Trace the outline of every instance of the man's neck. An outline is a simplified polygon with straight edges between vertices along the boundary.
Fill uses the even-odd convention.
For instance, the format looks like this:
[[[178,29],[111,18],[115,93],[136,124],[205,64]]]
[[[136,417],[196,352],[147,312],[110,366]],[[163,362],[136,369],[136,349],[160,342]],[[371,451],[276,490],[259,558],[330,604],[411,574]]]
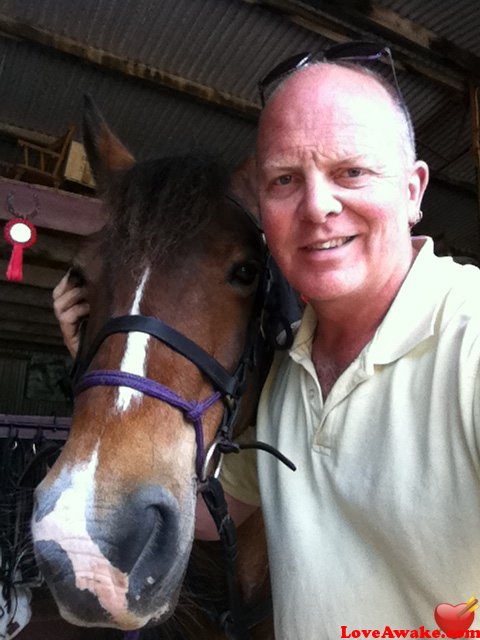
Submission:
[[[399,290],[408,271],[402,277],[389,283],[379,292],[372,292],[367,298],[364,294],[356,299],[353,295],[349,300],[311,301],[317,317],[317,326],[312,347],[312,358],[324,398],[327,396],[336,381],[343,371],[352,363],[371,340],[389,309]],[[416,256],[417,252],[413,252],[412,263]]]
[[[342,323],[338,320],[319,318],[312,348],[312,358],[324,398],[327,396],[336,381],[341,374],[355,359],[372,338],[386,312],[386,308],[382,313],[372,316],[371,311],[366,318],[360,318],[361,313],[350,314]]]

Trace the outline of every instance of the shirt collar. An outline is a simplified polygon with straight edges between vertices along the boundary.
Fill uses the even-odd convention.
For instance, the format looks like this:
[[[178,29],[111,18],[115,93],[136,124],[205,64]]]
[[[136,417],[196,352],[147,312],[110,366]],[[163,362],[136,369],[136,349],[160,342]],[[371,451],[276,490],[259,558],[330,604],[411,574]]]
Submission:
[[[317,321],[316,315],[311,305],[307,304],[297,331],[295,336],[294,341],[289,353],[293,360],[297,362],[300,362],[306,358],[310,360],[312,347]]]
[[[423,237],[414,237],[412,243],[418,254],[408,274],[392,304],[370,343],[364,351],[365,366],[376,364],[386,364],[397,360],[415,347],[421,342],[434,335],[436,318],[443,299],[442,293],[450,288],[453,275],[452,258],[439,258],[433,254],[433,242],[431,238]]]

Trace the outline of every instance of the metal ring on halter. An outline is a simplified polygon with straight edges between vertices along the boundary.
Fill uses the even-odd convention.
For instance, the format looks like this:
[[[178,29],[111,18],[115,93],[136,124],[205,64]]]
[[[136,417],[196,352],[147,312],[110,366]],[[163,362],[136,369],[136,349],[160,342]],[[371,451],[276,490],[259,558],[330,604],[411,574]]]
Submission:
[[[207,478],[207,474],[209,465],[214,454],[216,449],[220,442],[220,438],[215,438],[206,453],[201,473],[201,477],[199,478],[199,482],[202,483],[206,482]],[[224,455],[225,454],[221,453],[217,464],[213,473],[213,477],[216,479],[219,477],[223,461]]]

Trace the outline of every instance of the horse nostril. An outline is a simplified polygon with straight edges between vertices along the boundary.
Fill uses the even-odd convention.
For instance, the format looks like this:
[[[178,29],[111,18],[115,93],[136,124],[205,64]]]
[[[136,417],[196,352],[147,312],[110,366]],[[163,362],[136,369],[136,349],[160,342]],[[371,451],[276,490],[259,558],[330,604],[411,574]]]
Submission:
[[[116,568],[130,575],[142,571],[144,566],[148,566],[148,577],[158,580],[168,569],[173,559],[180,525],[180,509],[177,501],[169,491],[158,485],[143,488],[128,496],[128,500],[113,512],[108,519],[108,530],[91,532],[93,538],[99,540],[98,544],[102,552]],[[97,522],[94,529],[98,529]]]

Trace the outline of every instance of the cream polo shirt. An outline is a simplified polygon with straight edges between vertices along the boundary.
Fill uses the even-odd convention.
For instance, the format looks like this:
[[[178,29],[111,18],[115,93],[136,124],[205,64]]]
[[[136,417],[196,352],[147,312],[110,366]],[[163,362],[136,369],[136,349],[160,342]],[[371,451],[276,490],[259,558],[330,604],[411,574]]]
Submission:
[[[423,246],[392,306],[371,341],[337,381],[324,404],[310,354],[316,319],[308,307],[290,353],[278,353],[262,393],[258,414],[257,437],[272,444],[297,464],[295,473],[267,454],[258,452],[258,474],[269,549],[275,617],[276,640],[334,640],[355,630],[395,629],[436,628],[434,609],[442,601],[455,605],[480,594],[480,504],[479,459],[480,269],[455,264],[451,259],[434,257],[431,239],[415,240]],[[247,487],[238,492],[229,467],[225,473],[225,491],[248,502]],[[480,609],[471,628],[480,629]]]

